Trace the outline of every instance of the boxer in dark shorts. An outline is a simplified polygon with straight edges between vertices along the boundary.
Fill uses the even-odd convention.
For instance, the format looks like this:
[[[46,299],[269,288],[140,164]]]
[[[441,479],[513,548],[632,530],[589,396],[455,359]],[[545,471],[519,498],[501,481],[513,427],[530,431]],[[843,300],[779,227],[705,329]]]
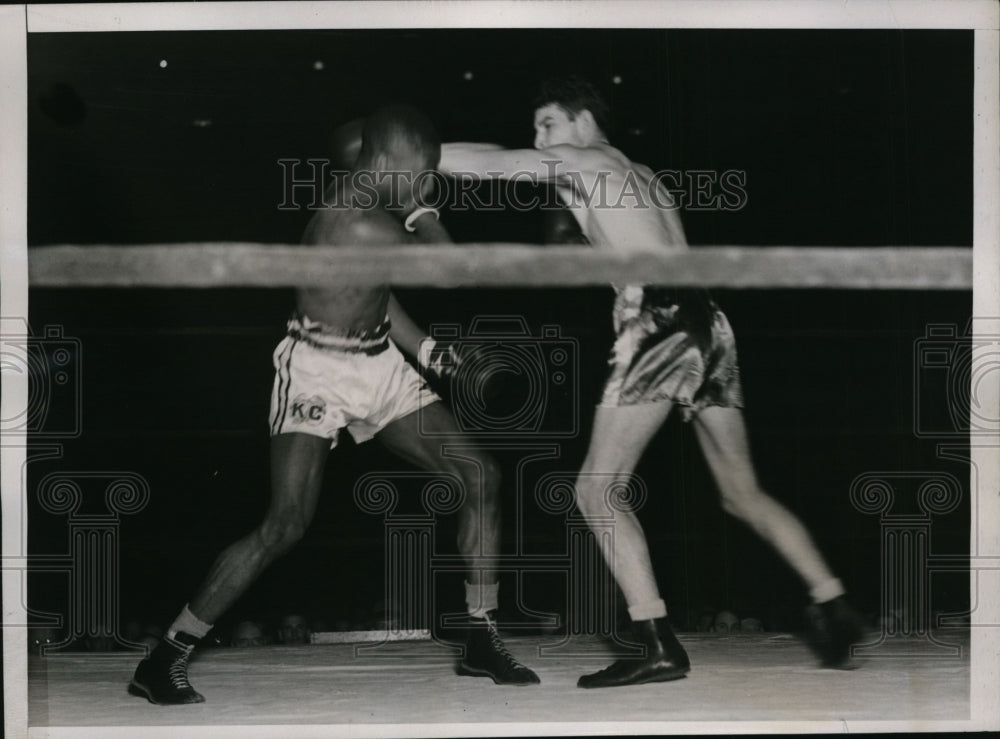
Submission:
[[[690,421],[700,409],[710,406],[743,408],[743,397],[734,336],[726,316],[705,292],[631,285],[616,290],[613,318],[616,338],[609,360],[609,373],[599,405],[607,408],[670,400],[680,408],[685,421]]]
[[[815,605],[814,646],[825,666],[838,667],[849,665],[852,644],[861,638],[860,620],[844,599],[844,590],[799,519],[761,488],[752,462],[742,409],[742,396],[733,333],[725,316],[703,291],[632,286],[618,289],[614,315],[616,335],[606,387],[595,413],[589,448],[576,484],[576,504],[591,525],[603,527],[614,520],[614,536],[598,536],[599,547],[626,600],[635,636],[646,649],[642,658],[618,660],[608,668],[580,678],[578,685],[588,689],[681,679],[690,670],[689,658],[668,624],[665,602],[660,597],[643,529],[634,510],[625,505],[608,506],[609,486],[629,486],[642,453],[676,405],[691,424],[720,492],[723,509],[741,520],[778,551],[804,582]],[[553,185],[567,209],[559,212],[568,228],[547,227],[547,233],[565,232],[565,242],[590,244],[592,248],[618,253],[686,250],[688,244],[673,200],[651,168],[632,161],[608,142],[610,111],[598,92],[585,80],[571,77],[546,83],[535,102],[535,148],[511,150],[488,144],[453,143],[442,146],[441,170],[462,177],[534,178]]]

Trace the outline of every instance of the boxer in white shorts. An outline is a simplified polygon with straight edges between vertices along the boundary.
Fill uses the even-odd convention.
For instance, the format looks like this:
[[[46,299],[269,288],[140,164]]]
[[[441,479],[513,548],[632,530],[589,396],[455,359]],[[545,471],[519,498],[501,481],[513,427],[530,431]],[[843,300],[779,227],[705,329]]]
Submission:
[[[344,427],[360,442],[374,437],[398,456],[424,469],[446,473],[463,481],[464,499],[458,514],[458,547],[467,567],[465,597],[469,615],[465,654],[457,667],[459,674],[488,677],[497,683],[523,685],[540,682],[534,672],[517,662],[504,646],[493,618],[499,602],[496,563],[500,541],[499,469],[494,459],[462,435],[450,413],[404,360],[396,345],[429,367],[457,366],[458,357],[441,358],[453,349],[435,346],[404,312],[386,285],[297,289],[297,315],[289,323],[288,334],[274,353],[276,372],[271,411],[271,503],[260,526],[221,552],[200,588],[167,631],[164,640],[138,666],[128,690],[157,704],[185,704],[205,701],[188,680],[188,656],[217,620],[251,585],[265,568],[299,541],[313,517],[329,452]],[[355,207],[320,209],[311,218],[302,240],[305,245],[379,246],[420,241],[438,243],[450,241],[435,212],[417,206],[414,182],[431,182],[416,175],[436,168],[441,145],[429,120],[413,108],[395,106],[377,111],[364,122],[360,152],[337,197]],[[443,456],[445,446],[462,447],[462,456]],[[353,186],[363,177],[368,186],[362,193]]]
[[[389,337],[391,324],[388,318],[372,331],[340,331],[297,314],[288,321],[287,335],[275,350],[273,358],[276,375],[272,393],[270,416],[270,432],[272,436],[295,432],[305,433],[329,439],[331,448],[336,446],[340,430],[346,428],[358,444],[370,440],[390,423],[440,400],[427,383],[406,361],[403,355]]]

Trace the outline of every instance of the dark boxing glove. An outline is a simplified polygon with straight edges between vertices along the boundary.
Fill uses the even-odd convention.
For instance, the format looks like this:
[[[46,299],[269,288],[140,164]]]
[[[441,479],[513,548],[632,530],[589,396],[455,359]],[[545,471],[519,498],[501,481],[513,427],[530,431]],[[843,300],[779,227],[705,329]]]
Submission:
[[[421,343],[417,360],[421,369],[433,379],[439,381],[447,381],[452,379],[458,370],[461,360],[459,349],[457,345],[431,339],[425,339]]]
[[[589,245],[589,241],[582,231],[577,220],[567,207],[552,208],[545,211],[544,230],[544,244],[574,244]]]

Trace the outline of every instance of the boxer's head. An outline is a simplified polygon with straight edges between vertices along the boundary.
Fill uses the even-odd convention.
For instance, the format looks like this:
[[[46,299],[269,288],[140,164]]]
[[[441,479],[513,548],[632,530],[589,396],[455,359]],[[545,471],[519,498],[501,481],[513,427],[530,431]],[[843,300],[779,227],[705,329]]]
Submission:
[[[440,139],[431,121],[422,113],[414,108],[404,105],[390,105],[377,110],[365,119],[362,134],[362,142],[357,167],[380,171],[411,171],[416,172],[436,168],[440,159]]]
[[[399,204],[405,209],[415,201],[419,202],[428,195],[434,179],[423,175],[435,171],[440,161],[440,139],[431,121],[420,111],[405,105],[391,105],[375,111],[364,122],[361,148],[354,171],[369,176],[383,204]]]
[[[594,86],[580,77],[572,76],[564,78],[550,79],[543,83],[534,103],[535,148],[542,149],[560,144],[570,144],[578,146],[588,146],[599,141],[606,141],[610,115],[607,104]]]

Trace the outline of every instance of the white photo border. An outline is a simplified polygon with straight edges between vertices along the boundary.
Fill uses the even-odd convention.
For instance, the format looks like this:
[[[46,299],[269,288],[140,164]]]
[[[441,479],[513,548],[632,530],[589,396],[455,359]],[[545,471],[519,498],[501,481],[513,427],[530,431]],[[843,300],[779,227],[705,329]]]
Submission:
[[[1000,7],[990,0],[928,0],[853,2],[842,0],[734,0],[599,0],[518,2],[511,0],[451,0],[378,2],[271,2],[87,4],[0,6],[0,206],[0,319],[27,318],[27,33],[85,33],[106,31],[418,28],[570,28],[967,29],[975,31],[974,132],[973,316],[1000,316],[1000,96],[997,89],[1000,64]],[[734,732],[877,732],[1000,729],[1000,628],[972,628],[971,715],[969,721],[919,722],[879,721],[544,723],[304,726],[296,725],[239,727],[239,736],[434,736],[703,733]],[[134,737],[137,727],[50,727],[27,730],[27,635],[22,628],[3,628],[5,735]],[[3,564],[21,561],[26,544],[19,520],[24,495],[25,438],[4,437],[1,447]],[[1000,440],[987,438],[972,446],[973,466],[979,470],[978,520],[989,527],[971,546],[981,556],[1000,557]],[[978,577],[978,605],[973,622],[1000,624],[1000,570],[986,570]],[[24,623],[20,571],[3,568],[3,623]],[[3,418],[27,406],[27,378],[5,371],[2,376]],[[232,736],[233,726],[184,726],[186,737]],[[177,726],[141,727],[141,734],[148,739],[177,735]],[[984,399],[988,410],[1000,417],[1000,390],[992,387],[993,397]]]

